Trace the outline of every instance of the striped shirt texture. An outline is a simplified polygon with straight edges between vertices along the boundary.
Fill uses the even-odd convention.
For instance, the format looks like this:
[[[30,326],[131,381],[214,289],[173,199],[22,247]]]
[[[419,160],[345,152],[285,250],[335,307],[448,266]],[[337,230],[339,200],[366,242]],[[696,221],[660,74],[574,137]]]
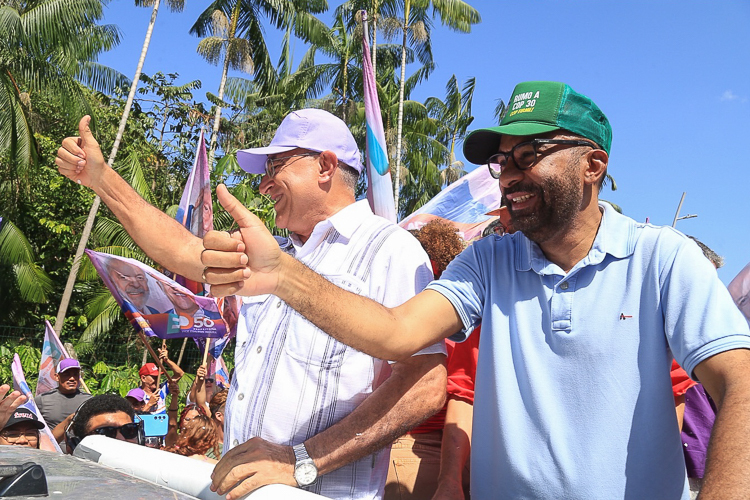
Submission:
[[[243,298],[236,339],[235,372],[228,397],[225,443],[225,451],[256,436],[275,443],[289,445],[301,443],[338,422],[354,410],[390,373],[389,363],[373,358],[339,342],[313,325],[275,295]],[[278,239],[282,249],[338,286],[391,307],[401,304],[420,291],[432,278],[429,259],[416,239],[403,229],[372,213],[365,199],[347,207],[328,219],[317,224],[308,240],[302,245],[296,238]],[[388,447],[380,451],[320,477],[307,490],[331,498],[381,499],[388,468]],[[417,354],[445,352],[442,342]]]

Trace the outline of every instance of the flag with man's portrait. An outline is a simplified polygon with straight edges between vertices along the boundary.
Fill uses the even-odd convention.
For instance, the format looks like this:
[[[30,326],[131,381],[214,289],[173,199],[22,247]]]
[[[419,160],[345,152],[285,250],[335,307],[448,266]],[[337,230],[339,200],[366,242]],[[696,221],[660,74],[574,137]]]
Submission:
[[[45,336],[41,354],[39,373],[36,389],[36,395],[53,390],[59,386],[55,378],[56,368],[61,360],[70,357],[66,351],[62,343],[49,322],[45,320]]]

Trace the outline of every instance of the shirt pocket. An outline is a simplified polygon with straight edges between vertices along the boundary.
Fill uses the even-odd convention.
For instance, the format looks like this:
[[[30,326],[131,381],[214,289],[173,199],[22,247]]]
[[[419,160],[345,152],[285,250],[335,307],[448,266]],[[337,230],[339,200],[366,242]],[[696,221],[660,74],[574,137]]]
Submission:
[[[293,313],[290,321],[284,346],[285,351],[291,358],[304,365],[325,370],[334,370],[341,367],[349,347],[345,344],[335,339],[314,325],[297,313]],[[349,274],[324,275],[324,277],[337,286],[356,294],[361,294],[366,285],[357,277]]]

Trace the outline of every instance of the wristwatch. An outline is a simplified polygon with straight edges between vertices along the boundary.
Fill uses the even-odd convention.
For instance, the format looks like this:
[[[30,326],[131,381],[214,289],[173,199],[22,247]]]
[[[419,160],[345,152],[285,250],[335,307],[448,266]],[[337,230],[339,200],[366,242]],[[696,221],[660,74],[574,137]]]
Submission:
[[[299,487],[303,487],[308,486],[315,482],[318,476],[318,471],[313,461],[309,456],[303,442],[300,444],[293,446],[296,462],[294,468],[294,477]]]

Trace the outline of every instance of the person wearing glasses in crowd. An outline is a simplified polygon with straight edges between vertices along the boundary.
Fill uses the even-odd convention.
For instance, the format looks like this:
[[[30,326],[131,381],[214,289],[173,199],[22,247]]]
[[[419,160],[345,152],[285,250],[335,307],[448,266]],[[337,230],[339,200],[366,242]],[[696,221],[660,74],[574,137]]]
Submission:
[[[26,446],[32,448],[39,448],[40,436],[40,432],[45,426],[31,410],[22,407],[16,409],[10,416],[0,432],[0,445]]]
[[[91,435],[102,435],[111,438],[134,443],[143,444],[139,439],[142,435],[141,424],[135,422],[135,412],[127,400],[117,395],[105,394],[95,396],[81,405],[74,415],[66,433],[66,438],[68,442],[68,451],[72,454],[74,448],[85,437]]]
[[[242,302],[234,357],[236,373],[227,398],[224,454],[217,467],[222,477],[232,470],[233,484],[221,487],[220,494],[233,490],[228,498],[236,498],[266,484],[279,483],[302,487],[331,498],[377,498],[382,496],[388,465],[387,444],[441,408],[445,399],[445,350],[442,340],[420,352],[391,364],[353,350],[316,328],[273,295]],[[359,292],[389,306],[399,305],[424,287],[432,279],[428,258],[416,240],[399,227],[373,214],[366,200],[355,201],[356,184],[363,169],[358,146],[344,122],[324,110],[306,109],[288,113],[268,147],[240,151],[237,155],[238,164],[248,173],[261,174],[260,191],[274,202],[277,227],[289,230],[291,237],[274,240],[279,249],[329,277],[335,284]],[[94,190],[110,208],[138,244],[152,259],[174,272],[193,280],[206,281],[206,270],[200,259],[204,244],[173,219],[145,202],[115,171],[108,167],[84,117],[79,124],[80,137],[65,138],[55,161],[61,174]]]
[[[447,336],[461,341],[482,321],[475,389],[471,467],[472,499],[591,498],[690,498],[671,390],[670,369],[673,356],[691,377],[699,379],[719,407],[711,440],[701,498],[744,498],[750,490],[750,329],[713,267],[693,241],[672,228],[635,222],[598,198],[607,171],[612,134],[609,120],[592,100],[560,82],[527,82],[516,85],[501,125],[472,132],[464,141],[464,155],[471,163],[487,165],[498,180],[516,232],[501,238],[482,238],[453,260],[441,277],[400,307],[390,308],[332,286],[330,282],[281,252],[261,221],[238,203],[222,185],[217,188],[218,199],[238,223],[240,238],[217,232],[207,233],[202,261],[214,296],[274,294],[338,340],[376,357],[398,360]],[[219,464],[212,477],[222,491],[233,480]]]

